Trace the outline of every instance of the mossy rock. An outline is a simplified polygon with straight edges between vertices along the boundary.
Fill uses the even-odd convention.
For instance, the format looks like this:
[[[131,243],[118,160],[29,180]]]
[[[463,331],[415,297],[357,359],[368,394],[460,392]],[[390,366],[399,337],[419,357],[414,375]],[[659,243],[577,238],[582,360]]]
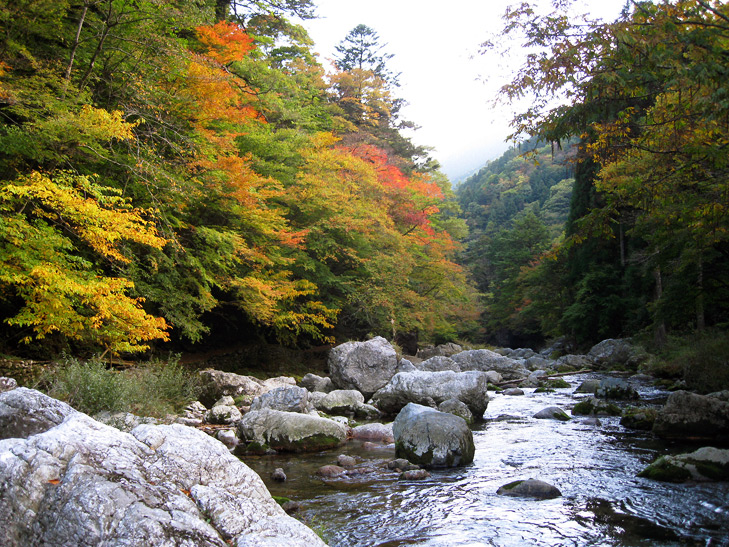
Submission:
[[[572,411],[572,415],[584,415],[607,416],[621,416],[622,412],[617,405],[593,398],[589,398],[576,404]]]
[[[553,378],[555,379],[550,379],[545,383],[545,387],[555,389],[570,388],[571,384],[568,382],[561,378]]]
[[[635,407],[626,410],[621,419],[620,424],[628,428],[632,429],[650,431],[653,427],[657,414],[657,410],[650,408]]]
[[[503,388],[500,387],[490,383],[488,383],[487,386],[487,390],[499,392],[503,391]]]
[[[685,482],[690,480],[701,481],[729,481],[729,450],[723,450],[710,447],[703,447],[691,453],[672,456],[662,456],[639,473],[639,477],[666,482]]]
[[[272,495],[273,500],[277,503],[282,506],[286,503],[291,501],[291,499],[283,496],[278,496]]]
[[[550,393],[555,391],[555,389],[548,387],[541,386],[537,388],[536,388],[534,392],[535,393]]]

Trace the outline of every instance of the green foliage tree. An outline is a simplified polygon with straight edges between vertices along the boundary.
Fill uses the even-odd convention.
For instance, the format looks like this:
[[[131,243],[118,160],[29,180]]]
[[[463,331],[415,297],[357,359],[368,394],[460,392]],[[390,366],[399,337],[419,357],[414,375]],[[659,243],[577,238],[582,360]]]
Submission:
[[[536,49],[513,80],[502,89],[503,97],[514,99],[534,93],[533,107],[514,118],[516,134],[536,135],[553,141],[579,135],[581,141],[568,237],[564,250],[572,296],[562,323],[585,342],[600,336],[625,334],[638,327],[652,324],[659,343],[667,326],[678,330],[727,320],[722,274],[727,265],[726,169],[727,114],[725,70],[729,27],[726,3],[695,0],[654,2],[631,2],[615,23],[588,22],[579,27],[559,5],[553,13],[540,17],[528,3],[507,12],[507,32],[521,32],[527,47]],[[554,96],[562,98],[564,104],[554,107]]]

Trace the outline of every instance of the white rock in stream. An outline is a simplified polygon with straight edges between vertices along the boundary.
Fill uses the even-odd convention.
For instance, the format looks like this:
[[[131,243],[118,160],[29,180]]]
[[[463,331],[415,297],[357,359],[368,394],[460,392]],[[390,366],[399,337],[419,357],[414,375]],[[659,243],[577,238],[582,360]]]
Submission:
[[[42,545],[55,546],[149,546],[226,547],[228,541],[238,545],[272,546],[277,545],[311,547],[325,545],[317,535],[300,522],[288,516],[271,497],[261,479],[222,444],[199,430],[181,425],[140,425],[129,434],[100,423],[62,403],[33,390],[18,388],[0,395],[0,458],[0,546]]]

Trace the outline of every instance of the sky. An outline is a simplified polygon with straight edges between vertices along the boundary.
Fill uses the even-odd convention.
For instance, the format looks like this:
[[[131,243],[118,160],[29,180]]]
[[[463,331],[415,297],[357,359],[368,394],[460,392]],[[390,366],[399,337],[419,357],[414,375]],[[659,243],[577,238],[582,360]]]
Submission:
[[[409,135],[416,144],[433,147],[432,156],[440,162],[444,173],[454,182],[476,170],[505,151],[511,143],[504,141],[510,132],[511,111],[507,108],[495,108],[492,103],[500,80],[494,76],[509,74],[510,59],[479,55],[480,44],[501,28],[501,14],[514,0],[367,0],[314,0],[319,18],[302,22],[315,43],[314,51],[318,53],[321,62],[328,67],[335,54],[335,48],[356,25],[365,24],[377,32],[381,44],[386,44],[382,51],[395,55],[387,64],[393,73],[400,72],[400,87],[395,90],[397,96],[408,102],[400,117],[421,127]],[[577,5],[593,16],[613,21],[625,4],[625,0],[577,0]]]

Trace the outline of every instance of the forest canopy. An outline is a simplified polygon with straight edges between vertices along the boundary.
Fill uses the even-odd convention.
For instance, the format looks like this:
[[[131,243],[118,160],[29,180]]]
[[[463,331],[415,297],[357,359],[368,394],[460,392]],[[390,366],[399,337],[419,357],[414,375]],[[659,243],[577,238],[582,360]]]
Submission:
[[[509,315],[504,325],[514,334],[525,324],[538,336],[565,334],[582,343],[651,330],[658,345],[666,341],[667,332],[701,331],[709,325],[724,329],[729,323],[729,298],[726,273],[729,269],[729,87],[729,7],[723,2],[708,0],[630,1],[616,21],[610,23],[574,19],[569,10],[570,2],[553,2],[554,10],[544,15],[528,2],[507,9],[503,34],[484,45],[488,54],[510,40],[529,51],[526,61],[501,90],[501,98],[509,102],[528,98],[531,104],[513,119],[515,141],[530,138],[558,146],[576,142],[573,164],[574,184],[564,238],[545,251],[546,239],[540,246],[528,247],[540,228],[534,218],[528,231],[525,217],[505,236],[521,238],[525,256],[520,268],[490,274],[506,277],[509,306],[502,311],[490,304],[487,311]],[[498,233],[480,253],[477,241],[470,243],[471,252],[493,265],[503,257]],[[464,208],[495,189],[490,181],[471,199],[472,183],[459,190]],[[486,218],[472,207],[469,222],[488,234]],[[489,216],[499,212],[492,203]],[[505,300],[503,291],[494,298]]]
[[[138,352],[167,341],[203,342],[225,333],[301,346],[374,333],[418,332],[422,339],[449,340],[473,328],[478,313],[475,292],[455,259],[465,228],[449,183],[426,152],[401,135],[394,81],[384,66],[343,66],[328,74],[312,54],[310,37],[291,17],[313,17],[310,1],[116,0],[1,0],[0,53],[0,291],[2,346],[11,350],[31,343],[36,352]],[[380,55],[376,35],[368,44],[373,55]]]

